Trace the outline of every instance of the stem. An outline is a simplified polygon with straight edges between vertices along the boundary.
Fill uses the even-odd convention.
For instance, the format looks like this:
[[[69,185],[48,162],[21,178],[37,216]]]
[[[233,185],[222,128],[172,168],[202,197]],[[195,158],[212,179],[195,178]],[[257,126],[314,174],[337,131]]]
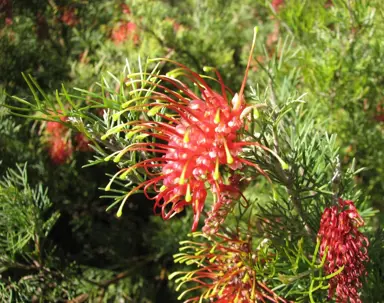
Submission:
[[[280,163],[274,166],[276,170],[286,188],[295,209],[303,222],[306,233],[316,242],[316,235],[310,226],[305,217],[305,215],[298,196],[295,191],[293,182],[294,178],[291,173],[288,172],[282,168]],[[271,93],[271,97],[270,101],[274,111],[279,111],[279,108],[276,102],[276,96],[273,84],[273,79],[271,75],[267,69],[266,71],[269,77],[269,81],[268,85],[270,89]],[[276,154],[279,154],[279,145],[277,133],[277,126],[273,128],[273,140],[274,150]]]

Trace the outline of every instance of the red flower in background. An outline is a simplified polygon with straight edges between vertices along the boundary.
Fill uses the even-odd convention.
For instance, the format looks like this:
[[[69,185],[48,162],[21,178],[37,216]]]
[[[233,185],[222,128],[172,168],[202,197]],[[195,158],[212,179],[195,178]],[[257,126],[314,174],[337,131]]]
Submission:
[[[49,154],[51,159],[53,163],[58,165],[63,164],[72,156],[73,151],[72,144],[64,139],[60,137],[56,136],[53,136],[49,143]]]
[[[139,37],[137,31],[137,27],[135,23],[131,22],[125,22],[120,25],[120,26],[113,30],[111,37],[111,39],[116,43],[114,44],[119,44],[125,41],[129,40],[133,41],[134,45],[139,43]]]
[[[73,155],[74,148],[71,138],[71,133],[69,129],[63,124],[59,122],[50,121],[45,124],[46,141],[48,149],[48,153],[53,163],[58,165],[63,164]],[[91,148],[89,146],[89,140],[81,133],[77,133],[74,138],[76,151],[84,152],[91,151]],[[66,117],[60,117],[60,120],[64,122],[69,118]]]
[[[284,0],[273,0],[271,4],[275,11],[278,11],[283,4],[284,4]]]
[[[13,16],[12,1],[10,0],[1,0],[0,3],[0,14],[3,14],[4,12],[5,18],[5,24],[7,25],[11,25],[13,22]]]
[[[75,12],[75,8],[71,7],[72,8],[65,7],[63,10],[62,16],[61,16],[60,20],[65,24],[70,27],[72,27],[78,24],[79,22]]]
[[[67,129],[64,125],[58,122],[50,121],[49,120],[46,124],[46,125],[45,129],[47,133],[53,136],[61,136]],[[61,117],[60,120],[62,121],[66,121],[67,118],[65,117]]]
[[[121,8],[123,13],[129,15],[131,14],[131,10],[129,6],[127,4],[123,3],[122,5],[121,3]]]
[[[339,204],[330,208],[326,208],[322,216],[318,236],[321,239],[320,254],[321,259],[326,252],[326,262],[324,267],[327,274],[333,273],[344,266],[341,273],[330,279],[330,286],[328,294],[331,299],[336,292],[337,302],[346,302],[361,303],[358,290],[362,285],[360,277],[366,274],[364,263],[368,260],[367,248],[369,244],[367,238],[362,235],[357,229],[365,224],[352,201],[339,199]]]
[[[82,133],[77,133],[75,136],[76,148],[78,151],[83,152],[87,152],[92,150],[90,146],[89,147],[90,142],[88,138]]]
[[[380,122],[384,122],[384,106],[381,101],[381,103],[379,103],[376,107],[376,112],[374,118],[376,121]]]

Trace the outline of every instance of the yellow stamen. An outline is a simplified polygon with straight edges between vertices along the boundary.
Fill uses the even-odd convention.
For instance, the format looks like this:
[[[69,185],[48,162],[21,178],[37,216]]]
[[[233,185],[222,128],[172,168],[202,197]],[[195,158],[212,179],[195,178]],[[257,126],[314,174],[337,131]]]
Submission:
[[[215,169],[213,176],[214,181],[215,180],[219,180],[220,176],[219,169],[219,159],[217,156],[216,160],[216,164]]]
[[[192,200],[191,191],[190,185],[188,182],[187,189],[185,197],[185,201],[187,202],[190,202]]]
[[[228,164],[232,164],[234,161],[234,160],[228,148],[226,140],[224,140],[224,144],[226,155],[226,159]]]
[[[250,277],[248,273],[246,273],[242,280],[243,283],[247,283],[250,279]]]
[[[184,166],[179,180],[179,185],[183,185],[185,182],[185,175],[188,165],[189,161],[187,161]]]
[[[217,109],[216,116],[215,114],[214,122],[215,124],[219,124],[220,122],[220,109]]]
[[[164,185],[163,184],[160,188],[160,192],[162,192],[168,188]]]
[[[190,127],[188,127],[185,132],[183,140],[184,143],[189,143],[190,139],[189,137],[190,133]]]

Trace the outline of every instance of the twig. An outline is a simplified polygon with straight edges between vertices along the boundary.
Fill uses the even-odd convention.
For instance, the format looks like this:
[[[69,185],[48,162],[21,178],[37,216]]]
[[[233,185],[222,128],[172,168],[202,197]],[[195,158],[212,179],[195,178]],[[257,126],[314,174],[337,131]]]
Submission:
[[[66,303],[80,303],[84,302],[88,300],[89,296],[89,295],[85,293],[83,294],[82,294],[78,296],[71,300],[66,301]]]

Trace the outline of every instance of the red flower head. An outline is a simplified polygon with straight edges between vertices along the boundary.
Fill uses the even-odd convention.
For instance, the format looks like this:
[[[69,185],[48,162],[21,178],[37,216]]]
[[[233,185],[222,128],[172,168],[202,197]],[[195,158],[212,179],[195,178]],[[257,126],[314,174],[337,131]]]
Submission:
[[[320,256],[323,257],[326,253],[326,262],[324,267],[327,274],[333,273],[344,266],[341,273],[330,279],[329,297],[332,298],[336,292],[337,302],[342,302],[361,303],[358,292],[358,290],[361,286],[360,277],[366,273],[365,270],[364,262],[368,260],[367,248],[369,244],[367,238],[363,234],[358,231],[358,227],[363,226],[364,222],[357,210],[352,201],[345,201],[339,198],[339,204],[325,209],[321,219],[318,235],[321,241],[320,250]]]
[[[275,11],[278,11],[283,4],[284,4],[284,0],[273,0],[271,4]]]
[[[131,14],[131,10],[129,6],[127,4],[123,3],[122,5],[121,3],[121,8],[123,13],[129,15]]]
[[[237,205],[234,203],[242,197],[246,203],[247,201],[240,191],[240,180],[241,176],[237,174],[233,174],[229,179],[229,185],[220,185],[219,199],[213,203],[211,210],[207,212],[207,216],[204,222],[204,227],[203,225],[202,231],[207,234],[216,234],[230,212],[232,212],[234,206]]]
[[[70,27],[72,27],[78,24],[79,22],[75,12],[75,8],[72,7],[72,8],[65,7],[63,10],[62,16],[61,16],[60,20],[65,24]]]
[[[147,116],[155,116],[156,119],[132,122],[136,125],[131,132],[139,132],[154,139],[145,143],[135,143],[122,150],[117,157],[121,157],[125,152],[138,151],[156,153],[155,157],[144,160],[131,167],[121,170],[118,174],[125,176],[134,169],[142,166],[146,171],[148,176],[154,177],[142,183],[127,194],[118,212],[118,216],[128,196],[140,188],[144,188],[144,194],[151,187],[156,194],[154,207],[155,211],[159,209],[163,218],[168,219],[181,211],[186,207],[191,206],[194,213],[193,231],[197,228],[200,215],[203,210],[208,190],[212,190],[218,203],[226,195],[221,195],[221,190],[232,193],[238,191],[237,185],[229,184],[222,172],[230,172],[246,165],[250,165],[254,167],[262,174],[266,176],[265,172],[256,164],[243,159],[240,154],[244,146],[256,146],[272,152],[257,142],[242,141],[240,131],[244,126],[243,113],[250,113],[245,103],[243,93],[249,68],[248,64],[239,94],[234,94],[223,84],[220,74],[216,72],[221,89],[221,94],[213,90],[201,76],[182,65],[175,63],[180,67],[177,71],[187,77],[199,89],[199,93],[193,92],[186,84],[172,77],[159,75],[155,77],[162,82],[152,83],[156,90],[140,89],[145,92],[150,92],[150,99],[157,102],[126,108],[127,110],[148,112]],[[160,108],[166,111],[159,114]]]
[[[196,265],[197,269],[190,272],[176,272],[169,277],[169,280],[176,276],[180,276],[176,280],[179,286],[190,283],[198,284],[184,292],[181,297],[191,290],[200,289],[204,292],[199,296],[188,299],[183,302],[202,302],[202,299],[207,299],[211,302],[219,303],[236,302],[240,303],[261,302],[288,302],[278,296],[256,277],[257,259],[257,252],[252,250],[252,244],[249,239],[245,241],[237,238],[230,237],[220,234],[215,234],[214,238],[207,242],[182,241],[185,246],[180,249],[181,253],[175,255],[175,262],[185,263],[188,265],[192,264]],[[200,235],[195,232],[194,237]]]
[[[74,138],[76,142],[76,149],[81,152],[87,152],[92,150],[89,145],[90,143],[89,139],[82,133],[77,133]]]
[[[138,44],[139,40],[139,37],[137,33],[137,27],[135,23],[131,22],[125,22],[120,25],[120,26],[113,30],[111,38],[115,43],[115,44],[119,44],[125,41],[129,40],[133,41],[134,44]]]
[[[50,121],[49,120],[46,124],[46,128],[45,129],[48,134],[52,136],[60,136],[64,134],[62,133],[65,133],[67,129],[64,125],[58,122]],[[61,118],[62,121],[65,121],[66,118]]]
[[[55,137],[54,136],[50,142],[49,151],[49,153],[50,157],[53,162],[54,163],[58,165],[65,163],[71,156],[73,151],[71,143],[60,137],[56,136]]]
[[[64,163],[72,156],[73,150],[72,143],[66,139],[69,131],[67,127],[60,122],[48,121],[45,126],[45,131],[47,139],[48,150],[50,158],[54,163],[59,165]],[[60,117],[60,121],[66,121],[68,117]]]

